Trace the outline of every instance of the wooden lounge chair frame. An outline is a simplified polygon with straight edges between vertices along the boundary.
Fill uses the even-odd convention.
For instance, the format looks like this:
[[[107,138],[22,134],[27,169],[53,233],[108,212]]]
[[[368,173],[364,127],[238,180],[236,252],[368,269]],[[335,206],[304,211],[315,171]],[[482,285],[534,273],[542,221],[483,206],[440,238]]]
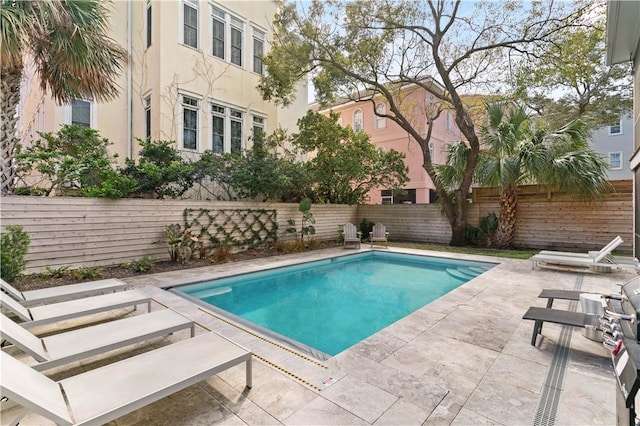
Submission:
[[[148,296],[136,290],[130,290],[108,294],[88,297],[62,302],[27,308],[16,301],[4,293],[0,292],[0,305],[3,309],[7,309],[12,312],[23,321],[19,324],[24,327],[34,327],[39,325],[53,323],[64,320],[107,311],[115,309],[133,306],[135,310],[138,304],[147,304],[149,312],[151,308],[151,298]]]
[[[209,332],[89,371],[56,382],[5,353],[0,351],[0,368],[2,379],[0,386],[1,394],[25,408],[49,419],[60,425],[101,425],[170,395],[240,363],[246,363],[246,387],[252,387],[252,352],[215,333]],[[23,415],[13,421],[18,422]]]
[[[21,292],[0,278],[0,289],[4,291],[25,306],[29,306],[48,303],[53,303],[73,299],[126,290],[127,284],[117,279],[109,279],[80,283]]]
[[[163,309],[146,314],[138,315],[40,338],[34,335],[4,315],[0,314],[0,337],[34,358],[38,363],[31,367],[37,370],[42,371],[136,343],[167,335],[185,329],[191,329],[191,337],[195,336],[195,323],[189,319],[170,309]]]

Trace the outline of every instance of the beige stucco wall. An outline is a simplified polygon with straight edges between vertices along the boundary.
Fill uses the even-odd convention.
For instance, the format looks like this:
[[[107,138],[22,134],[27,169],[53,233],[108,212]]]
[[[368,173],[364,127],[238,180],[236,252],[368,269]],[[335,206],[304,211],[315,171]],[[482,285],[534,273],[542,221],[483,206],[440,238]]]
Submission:
[[[220,102],[227,106],[243,111],[243,142],[247,148],[251,146],[252,113],[265,117],[267,134],[280,126],[295,131],[296,120],[306,112],[307,86],[300,86],[298,98],[292,108],[280,109],[273,103],[262,100],[256,88],[260,76],[252,71],[252,27],[260,28],[270,38],[271,23],[278,4],[273,0],[227,1],[213,3],[198,1],[198,50],[182,43],[182,1],[152,0],[152,45],[146,49],[146,0],[110,2],[111,37],[130,53],[131,67],[131,86],[128,82],[126,66],[117,82],[121,89],[119,98],[107,103],[93,103],[92,126],[113,143],[112,151],[118,154],[121,164],[130,153],[135,157],[140,150],[136,139],[145,137],[145,97],[151,97],[152,139],[175,140],[178,148],[182,148],[182,120],[181,93],[200,99],[198,139],[197,153],[211,148],[211,113],[210,102]],[[23,91],[22,119],[24,140],[29,142],[37,131],[55,131],[70,118],[70,107],[56,106],[50,98],[40,92],[35,83],[27,77]],[[211,4],[243,21],[243,66],[239,67],[212,55],[212,31]],[[129,107],[128,93],[130,92],[131,128],[127,118]],[[264,47],[268,51],[268,39]]]

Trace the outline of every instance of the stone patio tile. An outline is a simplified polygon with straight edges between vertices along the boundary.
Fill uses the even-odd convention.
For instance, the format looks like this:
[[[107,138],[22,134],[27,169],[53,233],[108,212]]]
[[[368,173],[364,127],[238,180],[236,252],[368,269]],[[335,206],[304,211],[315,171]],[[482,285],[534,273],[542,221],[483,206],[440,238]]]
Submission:
[[[372,385],[415,404],[430,412],[442,401],[448,390],[440,386],[430,376],[416,377],[380,363],[349,353],[339,358],[335,367],[343,371],[348,371],[349,375]]]
[[[465,407],[461,409],[457,416],[455,418],[450,424],[452,426],[506,426],[514,424],[507,420],[503,423],[497,422],[490,419],[476,412]],[[524,424],[531,424],[528,422]]]
[[[403,425],[407,426],[414,425],[422,425],[426,419],[430,411],[425,410],[424,408],[411,403],[400,398],[396,403],[391,406],[373,425],[390,425],[388,426]]]
[[[194,426],[219,425],[245,425],[243,421],[225,407],[208,393],[199,384],[183,390],[117,419],[113,424],[119,426],[147,425],[151,424],[160,426],[164,425],[171,426],[179,424]]]
[[[287,425],[344,425],[367,425],[368,423],[362,419],[356,416],[347,410],[324,398],[319,396],[283,421]]]
[[[253,387],[248,394],[249,398],[261,408],[267,412],[277,420],[281,422],[285,419],[316,398],[317,394],[291,378],[284,375],[270,367],[262,365],[260,368],[254,368]],[[223,380],[227,379],[220,375]]]
[[[334,368],[330,368],[326,363],[303,358],[292,354],[289,358],[278,364],[278,366],[284,368],[323,391],[329,381],[334,382],[344,377],[347,373]]]
[[[480,387],[492,387],[499,388],[506,384],[514,386],[538,395],[546,379],[548,367],[535,362],[521,359],[510,355],[500,354],[486,374],[481,382]]]
[[[505,380],[482,380],[464,405],[465,409],[478,413],[494,422],[499,423],[503,422],[516,425],[521,424],[531,424],[535,411],[539,397],[539,392],[533,392],[515,384],[515,380],[511,381],[505,378]],[[521,381],[517,383],[521,386]]]
[[[425,426],[434,426],[447,425],[451,423],[459,413],[462,407],[462,403],[455,402],[463,399],[458,397],[453,393],[449,392],[430,414],[424,423]]]
[[[599,424],[603,425],[615,423],[616,413],[616,399],[617,385],[611,375],[608,379],[592,374],[580,374],[573,372],[569,372],[564,383],[556,418],[556,425],[574,425]]]
[[[489,314],[488,316],[483,307],[476,307],[465,305],[448,314],[445,319],[434,325],[429,331],[430,334],[448,336],[470,344],[479,346],[496,351],[501,351],[507,343],[518,326],[521,320],[512,319]]]
[[[282,424],[264,410],[255,404],[250,398],[250,394],[251,390],[246,388],[241,391],[233,387],[218,377],[214,376],[206,381],[209,386],[204,386],[205,390],[243,421],[247,424],[274,425]]]
[[[345,409],[368,422],[372,423],[382,415],[389,407],[395,403],[398,398],[391,394],[356,378],[350,376],[346,376],[336,383],[322,392],[321,396]]]
[[[396,336],[392,330],[385,329],[380,332],[375,334],[353,346],[348,351],[359,356],[370,359],[374,361],[382,361],[408,342]]]

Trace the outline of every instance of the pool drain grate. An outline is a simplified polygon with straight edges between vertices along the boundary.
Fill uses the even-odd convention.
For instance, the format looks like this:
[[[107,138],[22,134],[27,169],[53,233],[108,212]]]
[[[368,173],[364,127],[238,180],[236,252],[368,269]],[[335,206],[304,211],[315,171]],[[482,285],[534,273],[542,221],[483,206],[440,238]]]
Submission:
[[[557,411],[561,394],[568,362],[572,336],[574,327],[563,324],[561,331],[560,336],[555,348],[549,371],[538,402],[533,423],[534,426],[551,426],[555,424]],[[576,280],[574,290],[579,291],[582,287],[584,276],[580,274]],[[570,301],[568,311],[575,312],[579,303],[575,301]]]

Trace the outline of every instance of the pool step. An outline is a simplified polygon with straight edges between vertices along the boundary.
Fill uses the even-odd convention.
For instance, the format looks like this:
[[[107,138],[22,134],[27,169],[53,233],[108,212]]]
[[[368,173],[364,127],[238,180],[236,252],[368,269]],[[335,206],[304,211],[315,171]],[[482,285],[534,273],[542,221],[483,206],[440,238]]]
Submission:
[[[200,299],[217,296],[225,294],[231,293],[232,291],[231,287],[224,286],[222,287],[218,287],[204,290],[191,294],[191,296]]]
[[[446,269],[447,273],[456,278],[464,280],[469,280],[475,278],[480,274],[477,272],[472,270],[468,267],[451,267]]]
[[[477,266],[468,266],[467,269],[472,271],[479,275],[489,270],[490,269],[489,267]]]

